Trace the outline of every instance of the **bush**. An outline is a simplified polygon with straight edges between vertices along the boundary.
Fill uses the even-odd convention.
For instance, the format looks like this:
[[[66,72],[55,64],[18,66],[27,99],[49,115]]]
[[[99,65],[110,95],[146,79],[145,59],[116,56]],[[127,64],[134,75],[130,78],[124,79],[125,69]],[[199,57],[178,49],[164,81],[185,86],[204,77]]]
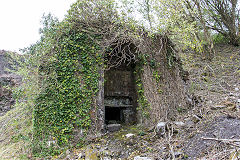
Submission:
[[[229,39],[224,36],[224,35],[217,33],[213,35],[213,38],[214,44],[218,44],[229,43]]]

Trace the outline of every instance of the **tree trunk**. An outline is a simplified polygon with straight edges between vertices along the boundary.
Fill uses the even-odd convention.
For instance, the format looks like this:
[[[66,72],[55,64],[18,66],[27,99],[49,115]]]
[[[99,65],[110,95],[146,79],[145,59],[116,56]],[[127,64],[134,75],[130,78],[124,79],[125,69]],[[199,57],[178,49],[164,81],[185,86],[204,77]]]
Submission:
[[[229,35],[230,44],[234,45],[235,46],[239,46],[239,38],[237,34],[230,32]]]
[[[204,33],[204,41],[205,43],[203,49],[204,47],[204,51],[206,58],[206,59],[211,60],[214,56],[215,53],[214,48],[213,42],[210,35],[207,27],[206,26],[205,19],[204,21],[203,16],[200,5],[198,1],[199,0],[194,0],[194,1],[197,6],[198,11],[200,19],[200,21],[203,27]]]

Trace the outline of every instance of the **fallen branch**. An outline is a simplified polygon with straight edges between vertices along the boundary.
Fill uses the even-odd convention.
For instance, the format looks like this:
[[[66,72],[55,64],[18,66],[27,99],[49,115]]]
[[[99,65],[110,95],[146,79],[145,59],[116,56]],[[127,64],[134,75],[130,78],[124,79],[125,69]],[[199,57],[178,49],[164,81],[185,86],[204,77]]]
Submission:
[[[173,126],[171,126],[171,130],[170,130],[169,126],[167,125],[167,128],[168,128],[169,132],[168,132],[168,144],[170,149],[170,152],[172,154],[172,160],[175,160],[175,153],[174,153],[174,149],[173,146],[171,145],[171,139],[173,134]],[[170,132],[171,131],[171,132]]]
[[[240,142],[240,139],[223,139],[215,138],[205,137],[201,137],[202,139],[207,140],[213,140],[218,141],[231,142]]]
[[[233,142],[240,142],[240,139],[221,139],[215,138],[205,137],[201,137],[202,139],[207,140],[213,140],[221,142],[224,142],[228,144],[236,147],[240,147],[240,144],[236,144]]]

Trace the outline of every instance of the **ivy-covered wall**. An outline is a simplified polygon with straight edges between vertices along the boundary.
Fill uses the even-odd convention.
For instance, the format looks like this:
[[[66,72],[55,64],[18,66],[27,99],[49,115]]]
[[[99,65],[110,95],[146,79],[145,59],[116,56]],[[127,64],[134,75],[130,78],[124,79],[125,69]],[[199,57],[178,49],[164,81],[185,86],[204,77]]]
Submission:
[[[33,154],[38,157],[46,157],[59,154],[66,148],[75,145],[81,145],[87,134],[104,130],[104,71],[111,66],[121,65],[121,63],[135,63],[135,81],[137,96],[137,109],[139,114],[138,119],[141,123],[154,125],[158,120],[174,117],[178,114],[178,109],[184,108],[186,103],[186,95],[177,60],[173,49],[167,38],[157,34],[148,33],[142,27],[137,27],[132,23],[122,22],[120,18],[116,15],[117,11],[114,11],[110,2],[94,1],[89,2],[85,1],[77,1],[72,7],[67,17],[61,23],[50,16],[45,17],[41,31],[41,40],[30,48],[29,53],[38,62],[32,66],[37,67],[38,73],[35,73],[38,79],[39,90],[36,97],[33,109]],[[109,61],[105,57],[110,57]]]
[[[37,154],[59,154],[62,148],[71,144],[76,131],[84,133],[79,137],[78,142],[81,142],[91,125],[90,113],[93,106],[93,100],[98,91],[98,84],[99,78],[98,67],[103,61],[100,54],[98,54],[99,46],[94,43],[89,37],[89,36],[83,33],[75,33],[70,32],[64,34],[62,38],[58,42],[59,47],[54,51],[54,55],[51,55],[50,59],[54,59],[47,65],[43,64],[44,66],[40,72],[46,77],[42,82],[43,88],[36,101],[33,116],[34,118],[33,123],[34,127],[33,152]]]
[[[177,54],[167,37],[161,37],[161,35],[153,35],[155,36],[145,38],[144,43],[146,45],[151,42],[151,46],[140,56],[141,62],[137,71],[138,78],[137,82],[139,98],[139,107],[140,117],[140,121],[147,126],[150,124],[155,125],[160,121],[177,120],[181,113],[187,110],[189,106],[187,99],[188,95],[185,82],[183,81],[182,72],[183,72],[181,64]],[[165,41],[165,43],[161,42]]]

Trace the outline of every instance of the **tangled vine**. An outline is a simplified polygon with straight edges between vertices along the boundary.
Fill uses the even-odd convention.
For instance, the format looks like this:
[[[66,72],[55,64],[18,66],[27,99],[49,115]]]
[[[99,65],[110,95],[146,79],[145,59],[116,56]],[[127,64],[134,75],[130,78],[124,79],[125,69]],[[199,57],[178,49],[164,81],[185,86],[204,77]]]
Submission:
[[[117,67],[124,63],[128,65],[133,62],[139,65],[136,68],[137,79],[136,83],[138,91],[138,102],[142,113],[147,117],[150,116],[147,109],[150,105],[144,93],[144,86],[141,80],[142,70],[144,65],[155,66],[154,54],[163,52],[163,50],[167,50],[166,46],[168,42],[166,37],[163,36],[150,34],[141,27],[137,26],[134,21],[128,21],[118,16],[113,2],[97,0],[96,1],[86,0],[80,0],[73,4],[66,17],[61,23],[50,16],[45,17],[44,26],[41,30],[42,36],[41,40],[34,47],[34,54],[40,54],[42,58],[39,71],[40,86],[41,90],[35,102],[33,117],[34,126],[33,135],[33,153],[37,156],[49,156],[59,154],[63,151],[65,146],[73,145],[73,140],[77,137],[77,142],[81,142],[93,123],[92,119],[97,117],[92,114],[96,102],[94,100],[99,90],[99,81],[100,75],[99,70],[103,69],[107,70],[113,67]],[[153,47],[156,43],[161,47]],[[160,78],[155,74],[157,81]],[[171,55],[166,55],[172,58]]]

